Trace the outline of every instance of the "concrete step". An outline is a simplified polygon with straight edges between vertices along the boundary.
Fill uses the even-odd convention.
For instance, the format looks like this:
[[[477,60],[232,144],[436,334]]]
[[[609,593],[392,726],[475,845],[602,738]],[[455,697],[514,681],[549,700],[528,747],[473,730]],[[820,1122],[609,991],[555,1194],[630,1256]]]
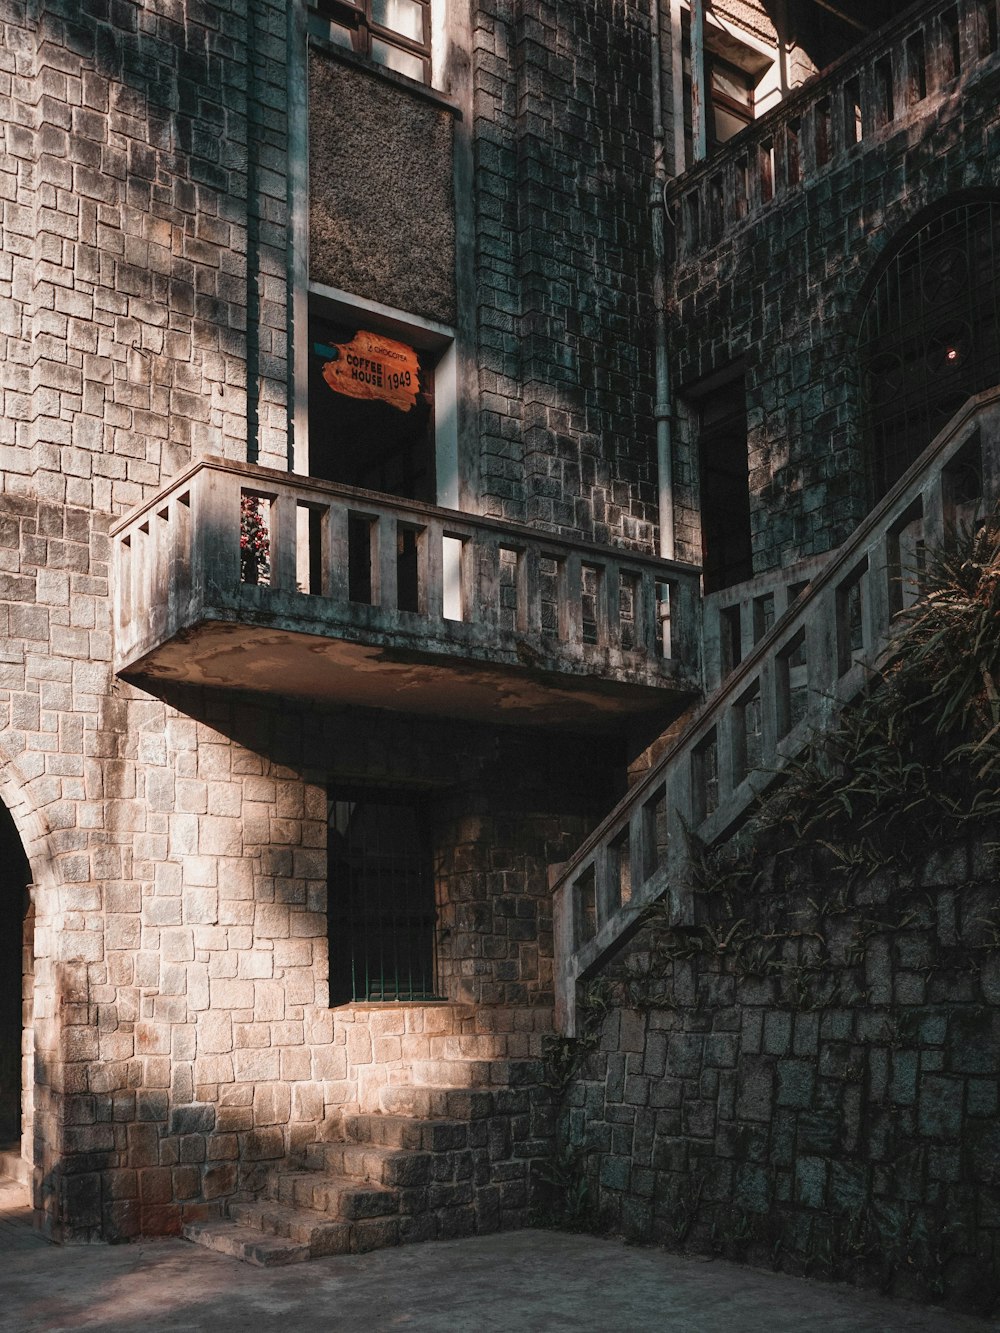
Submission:
[[[466,1121],[449,1119],[423,1120],[403,1115],[368,1113],[346,1116],[344,1122],[344,1132],[347,1139],[355,1143],[380,1145],[385,1147],[437,1153],[464,1149],[469,1143],[469,1125]]]
[[[206,1248],[257,1266],[272,1267],[304,1262],[311,1257],[309,1244],[246,1227],[229,1219],[187,1223],[182,1227],[185,1238]]]
[[[324,1171],[312,1170],[280,1170],[269,1179],[266,1195],[269,1202],[277,1202],[298,1208],[311,1209],[334,1220],[346,1221],[390,1217],[399,1212],[400,1197],[397,1189],[373,1182],[361,1183],[357,1180]]]

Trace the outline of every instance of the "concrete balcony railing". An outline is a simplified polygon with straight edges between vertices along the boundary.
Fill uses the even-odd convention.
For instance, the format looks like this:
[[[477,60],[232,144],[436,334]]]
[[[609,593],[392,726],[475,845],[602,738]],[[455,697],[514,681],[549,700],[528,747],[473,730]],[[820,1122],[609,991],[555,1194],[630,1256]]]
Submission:
[[[516,525],[244,464],[206,458],[112,528],[116,606],[116,671],[136,678],[233,688],[443,715],[557,725],[611,726],[625,714],[661,718],[694,696],[700,683],[699,569],[637,553],[568,540]]]
[[[922,0],[867,39],[823,73],[796,90],[713,155],[683,174],[666,189],[665,202],[674,221],[678,258],[688,258],[713,245],[776,202],[792,196],[875,141],[895,132],[909,120],[933,111],[936,101],[977,70],[1000,60],[1000,0]]]
[[[857,695],[893,639],[896,616],[921,594],[913,572],[921,567],[920,548],[939,545],[949,525],[988,511],[1000,496],[1000,391],[999,387],[972,398],[840,549],[832,554],[798,596],[699,709],[669,749],[566,864],[555,869],[554,897],[557,1021],[563,1032],[574,1033],[577,983],[594,975],[642,923],[644,907],[662,899],[676,924],[691,924],[690,832],[708,847],[735,832],[787,763]]]

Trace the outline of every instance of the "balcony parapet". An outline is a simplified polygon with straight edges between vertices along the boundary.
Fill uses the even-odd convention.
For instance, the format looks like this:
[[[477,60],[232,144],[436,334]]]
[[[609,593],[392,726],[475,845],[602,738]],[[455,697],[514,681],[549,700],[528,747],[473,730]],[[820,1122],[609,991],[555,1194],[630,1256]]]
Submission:
[[[691,697],[699,685],[699,569],[627,550],[577,542],[524,526],[210,457],[198,462],[113,528],[117,671],[123,675],[454,715],[504,714],[508,720],[557,725],[585,719],[590,726],[626,713],[650,713]],[[241,534],[258,552],[241,551]]]
[[[667,186],[664,197],[675,231],[678,258],[683,260],[707,249],[766,211],[769,206],[788,200],[871,144],[890,135],[916,116],[929,115],[944,96],[970,73],[998,63],[998,0],[921,0],[861,43],[840,60],[796,90],[707,159],[688,170]]]

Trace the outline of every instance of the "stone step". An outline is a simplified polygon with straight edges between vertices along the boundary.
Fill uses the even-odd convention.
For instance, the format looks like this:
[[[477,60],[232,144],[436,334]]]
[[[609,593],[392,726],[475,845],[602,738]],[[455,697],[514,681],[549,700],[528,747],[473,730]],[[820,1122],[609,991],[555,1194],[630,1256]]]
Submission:
[[[436,1153],[461,1150],[469,1145],[469,1126],[467,1122],[455,1119],[416,1119],[411,1116],[374,1113],[347,1115],[344,1120],[344,1132],[347,1139],[355,1143],[380,1145],[386,1147]]]
[[[373,1182],[361,1183],[357,1180],[319,1170],[282,1170],[274,1173],[267,1183],[266,1195],[269,1202],[277,1202],[298,1208],[311,1209],[334,1220],[347,1221],[391,1217],[399,1212],[400,1197],[397,1189]]]
[[[469,1121],[486,1118],[494,1113],[494,1095],[489,1089],[463,1086],[444,1087],[422,1086],[414,1084],[393,1084],[379,1089],[379,1100],[382,1111],[387,1114],[427,1121],[444,1119]]]
[[[296,1208],[271,1201],[245,1201],[231,1200],[227,1209],[229,1218],[244,1228],[291,1240],[308,1246],[311,1257],[350,1253],[351,1223],[327,1219],[313,1210]]]
[[[0,1178],[7,1178],[25,1186],[31,1186],[31,1164],[22,1157],[19,1146],[12,1146],[0,1148]]]
[[[181,1231],[185,1238],[206,1248],[257,1266],[270,1267],[287,1265],[306,1261],[312,1256],[308,1244],[247,1227],[228,1219],[186,1223]]]
[[[309,1145],[306,1150],[305,1165],[311,1170],[349,1178],[356,1181],[373,1182],[387,1186],[411,1187],[426,1185],[431,1179],[432,1154],[368,1143],[350,1142],[326,1142]]]

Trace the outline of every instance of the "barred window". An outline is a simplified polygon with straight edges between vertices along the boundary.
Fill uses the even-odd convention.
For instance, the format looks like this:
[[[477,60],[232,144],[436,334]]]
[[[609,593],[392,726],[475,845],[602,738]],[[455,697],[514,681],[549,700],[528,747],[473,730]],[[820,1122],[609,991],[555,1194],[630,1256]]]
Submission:
[[[870,297],[862,319],[858,347],[861,377],[862,426],[867,447],[872,500],[881,498],[971,395],[996,384],[1000,359],[1000,201],[965,201],[937,214],[891,255]]]
[[[311,28],[317,35],[417,81],[430,84],[430,60],[431,21],[430,0],[314,0]]]

